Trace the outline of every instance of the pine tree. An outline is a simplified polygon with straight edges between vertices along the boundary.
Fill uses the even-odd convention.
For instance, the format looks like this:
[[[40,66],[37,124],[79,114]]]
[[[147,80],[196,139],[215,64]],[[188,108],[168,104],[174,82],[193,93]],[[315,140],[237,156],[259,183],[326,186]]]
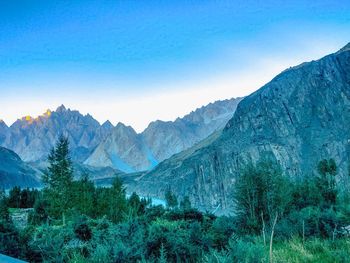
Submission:
[[[177,197],[173,193],[171,190],[168,190],[165,194],[165,198],[167,207],[171,209],[176,208],[178,205]]]
[[[166,250],[162,242],[160,249],[160,253],[158,262],[161,263],[167,263],[167,255]]]
[[[95,188],[94,183],[89,180],[89,176],[88,174],[84,172],[81,179],[77,181],[73,182],[72,189],[72,206],[82,213],[82,214],[90,216],[94,216],[95,212],[94,202]]]
[[[110,190],[109,215],[110,219],[114,222],[116,223],[121,222],[124,218],[127,208],[127,204],[125,188],[123,186],[121,179],[118,177],[116,177],[113,182]]]
[[[192,209],[191,208],[191,204],[190,200],[188,196],[187,197],[186,195],[180,203],[180,209],[184,210],[184,211]]]
[[[8,203],[7,200],[4,190],[0,190],[0,221],[8,221],[9,219]]]
[[[70,192],[73,178],[73,172],[72,163],[69,154],[69,143],[67,138],[61,135],[55,147],[51,151],[48,157],[49,166],[43,177],[43,181],[46,187],[46,192],[48,196],[48,200],[50,204],[50,209],[54,216],[62,215],[63,223],[65,223],[65,218],[64,216],[66,211],[69,207],[71,191]]]

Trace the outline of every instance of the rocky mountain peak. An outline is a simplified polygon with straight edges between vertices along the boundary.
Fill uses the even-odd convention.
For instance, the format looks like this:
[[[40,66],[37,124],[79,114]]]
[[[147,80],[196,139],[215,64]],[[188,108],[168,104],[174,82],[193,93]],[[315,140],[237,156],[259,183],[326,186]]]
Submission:
[[[26,123],[28,124],[32,124],[34,122],[34,118],[28,115],[23,117],[22,116],[21,120]]]
[[[108,120],[106,121],[102,124],[102,128],[107,129],[112,129],[114,127],[110,121]]]
[[[47,109],[45,113],[44,112],[43,116],[48,117],[50,117],[52,115],[52,111],[49,109]]]
[[[57,108],[56,111],[58,113],[62,113],[68,110],[66,108],[63,104]]]
[[[3,121],[5,120],[0,119],[0,127],[4,127],[8,128],[7,124]]]
[[[126,131],[132,133],[137,134],[135,130],[130,126],[128,126],[121,122],[118,122],[115,128],[113,129],[120,132],[123,131],[123,132]]]

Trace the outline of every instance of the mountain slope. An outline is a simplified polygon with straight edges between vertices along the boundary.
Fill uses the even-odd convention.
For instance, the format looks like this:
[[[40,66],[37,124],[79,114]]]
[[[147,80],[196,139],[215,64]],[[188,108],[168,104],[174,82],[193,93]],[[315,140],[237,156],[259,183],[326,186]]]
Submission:
[[[278,160],[285,172],[294,177],[310,175],[321,158],[334,158],[339,167],[339,180],[346,179],[350,154],[350,44],[337,52],[319,60],[302,64],[284,71],[263,87],[243,100],[238,106],[233,118],[229,121],[221,135],[209,145],[195,150],[189,155],[185,155],[181,158],[175,156],[165,161],[139,179],[137,188],[141,195],[162,197],[166,189],[170,188],[180,196],[188,195],[196,206],[202,209],[211,209],[219,207],[224,211],[231,211],[231,195],[234,184],[235,176],[248,160],[256,161],[263,155],[268,153]]]
[[[176,119],[174,122],[166,122],[160,121],[152,122],[145,130],[142,135],[146,144],[150,149],[158,161],[161,161],[192,146],[207,137],[215,131],[222,129],[233,115],[241,98],[213,102],[200,108],[181,118]]]
[[[8,127],[3,120],[0,119],[0,145],[5,141],[9,134],[7,133],[9,133],[9,129]]]
[[[147,155],[143,147],[144,147],[139,136],[130,126],[126,126],[122,123],[118,123],[109,136],[100,144],[98,146],[90,157],[86,160],[85,164],[98,167],[107,166],[113,167],[129,173],[138,170],[146,170],[151,166],[151,162],[147,159]]]
[[[84,116],[77,111],[67,110],[62,104],[57,110],[52,112],[49,110],[41,116],[34,118],[27,116],[18,120],[9,128],[9,132],[1,145],[16,152],[25,161],[36,161],[46,159],[50,150],[54,145],[59,135],[64,134],[69,138],[72,155],[73,160],[80,161],[84,161],[90,154],[93,150],[109,133],[113,127],[109,122],[101,126],[98,122],[89,115]]]
[[[28,187],[36,187],[40,185],[39,180],[39,175],[40,173],[22,161],[18,155],[12,151],[3,147],[0,147],[0,189],[6,189],[11,188],[15,186]]]
[[[118,125],[113,131],[95,150],[90,157],[86,160],[85,164],[98,167],[110,166],[125,172],[132,172],[146,170],[154,167],[161,161],[192,146],[205,138],[218,129],[222,129],[227,122],[232,116],[242,98],[233,99],[215,102],[196,110],[187,115],[172,122],[157,121],[150,123],[148,127],[140,134],[136,134],[131,127],[126,127],[123,125]]]

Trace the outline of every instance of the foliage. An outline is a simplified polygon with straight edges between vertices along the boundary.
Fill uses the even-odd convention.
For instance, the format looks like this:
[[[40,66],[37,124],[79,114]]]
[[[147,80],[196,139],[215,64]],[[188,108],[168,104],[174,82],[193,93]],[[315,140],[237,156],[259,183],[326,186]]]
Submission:
[[[80,180],[73,181],[73,172],[69,156],[68,140],[62,136],[49,157],[49,168],[45,176],[46,188],[40,191],[27,189],[13,188],[7,197],[4,192],[0,192],[0,252],[32,262],[218,262],[270,262],[268,245],[272,219],[278,215],[273,243],[272,260],[276,262],[347,262],[350,251],[350,244],[343,227],[350,225],[350,205],[340,197],[336,186],[337,168],[336,163],[331,159],[321,161],[317,166],[317,174],[295,181],[288,178],[277,163],[268,159],[259,160],[256,164],[250,163],[244,168],[236,179],[233,199],[237,213],[233,216],[219,216],[199,211],[192,206],[188,196],[179,197],[180,205],[177,196],[169,190],[165,194],[167,207],[152,205],[150,201],[133,193],[128,199],[121,179],[116,177],[111,186],[98,188],[89,179],[89,174],[84,174]],[[11,206],[17,209],[34,206],[34,211],[30,215],[27,228],[18,230],[11,221]],[[66,215],[67,222],[60,220],[61,215]]]
[[[176,196],[169,188],[165,194],[165,199],[167,207],[173,209],[177,207],[178,205],[178,201]]]
[[[287,177],[283,175],[280,167],[277,163],[270,160],[260,160],[256,165],[249,163],[237,178],[235,183],[234,200],[238,220],[242,228],[250,233],[257,233],[261,230],[261,226],[265,221],[271,225],[276,213],[282,215],[286,210],[289,205],[289,202],[291,198],[291,182]]]
[[[52,214],[56,217],[63,215],[62,216],[63,221],[65,213],[70,206],[71,194],[72,194],[71,187],[73,179],[73,171],[72,164],[71,160],[69,156],[69,143],[68,138],[61,135],[55,147],[51,151],[48,157],[49,166],[47,170],[44,175],[43,180],[46,186],[46,191],[45,193],[50,205],[51,214]]]
[[[9,192],[8,202],[8,206],[12,208],[29,208],[33,207],[35,201],[39,194],[39,191],[36,189],[28,189],[30,188],[22,189],[18,186],[14,186]]]

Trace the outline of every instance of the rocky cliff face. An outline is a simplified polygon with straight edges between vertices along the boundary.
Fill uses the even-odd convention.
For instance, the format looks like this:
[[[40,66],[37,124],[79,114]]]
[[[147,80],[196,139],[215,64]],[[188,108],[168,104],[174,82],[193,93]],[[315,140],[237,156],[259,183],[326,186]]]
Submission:
[[[241,98],[227,100],[214,102],[172,122],[156,121],[151,123],[141,134],[137,134],[131,127],[127,127],[121,124],[116,127],[113,131],[96,149],[90,157],[86,160],[85,164],[98,167],[110,166],[128,173],[138,171],[147,170],[152,168],[165,159],[190,147],[207,137],[215,131],[224,127],[227,122],[232,116]]]
[[[232,202],[230,195],[234,186],[235,177],[243,165],[249,160],[256,161],[263,154],[270,153],[279,162],[286,173],[292,177],[309,176],[313,172],[318,162],[323,158],[334,158],[339,167],[339,175],[338,180],[343,180],[347,176],[350,153],[350,43],[338,52],[325,57],[320,60],[302,64],[284,71],[263,87],[243,100],[238,106],[233,118],[229,121],[222,133],[213,141],[191,150],[189,154],[182,154],[176,155],[160,164],[153,170],[139,177],[134,188],[143,195],[162,197],[166,189],[170,188],[180,196],[188,195],[197,207],[210,210],[218,207],[225,212],[230,211]]]
[[[11,188],[15,186],[28,187],[36,187],[40,185],[39,181],[40,172],[34,169],[22,161],[18,155],[12,151],[3,147],[0,147],[0,189],[7,189]]]
[[[25,161],[36,161],[46,159],[50,150],[54,145],[59,135],[62,134],[68,136],[73,160],[79,161],[83,161],[90,155],[92,151],[107,135],[111,131],[112,127],[111,123],[106,123],[102,126],[94,119],[89,115],[84,116],[77,111],[66,109],[62,104],[57,110],[52,112],[49,110],[45,113],[37,118],[33,118],[29,116],[24,117],[18,120],[11,126],[2,143],[3,146],[16,152]],[[3,134],[0,130],[0,134]]]

